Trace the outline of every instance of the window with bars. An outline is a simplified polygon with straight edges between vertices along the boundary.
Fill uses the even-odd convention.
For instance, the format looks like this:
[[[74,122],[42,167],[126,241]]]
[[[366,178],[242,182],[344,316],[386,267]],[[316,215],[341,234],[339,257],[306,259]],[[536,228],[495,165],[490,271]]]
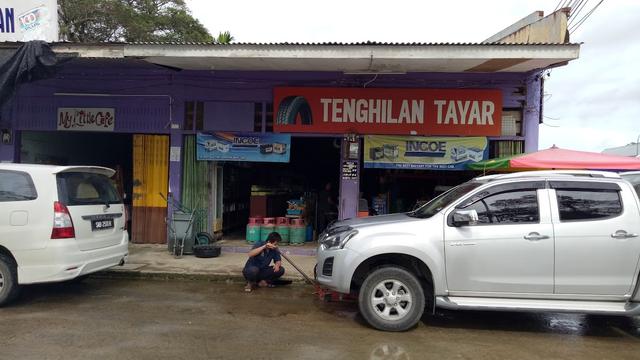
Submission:
[[[490,142],[489,158],[497,158],[521,154],[524,152],[524,141],[520,140],[496,140]]]
[[[204,130],[204,102],[200,101],[185,101],[185,115],[183,127],[184,130]],[[195,123],[195,128],[193,127]]]
[[[503,109],[502,114],[502,127],[501,136],[522,136],[523,132],[522,125],[522,109]]]
[[[254,103],[254,122],[253,131],[256,132],[262,132],[262,124],[263,104],[261,103]]]
[[[263,103],[254,103],[254,132],[262,132],[263,108]],[[273,132],[273,103],[266,103],[266,115],[265,132]]]

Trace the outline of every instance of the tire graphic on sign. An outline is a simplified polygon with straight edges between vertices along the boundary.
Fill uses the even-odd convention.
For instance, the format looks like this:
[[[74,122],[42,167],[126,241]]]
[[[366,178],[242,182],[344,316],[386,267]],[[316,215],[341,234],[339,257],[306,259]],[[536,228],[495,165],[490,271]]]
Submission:
[[[312,125],[312,114],[310,105],[303,96],[290,96],[285,98],[280,102],[277,115],[276,122],[277,124],[290,125],[296,124],[296,120],[300,115],[301,124],[306,125]]]

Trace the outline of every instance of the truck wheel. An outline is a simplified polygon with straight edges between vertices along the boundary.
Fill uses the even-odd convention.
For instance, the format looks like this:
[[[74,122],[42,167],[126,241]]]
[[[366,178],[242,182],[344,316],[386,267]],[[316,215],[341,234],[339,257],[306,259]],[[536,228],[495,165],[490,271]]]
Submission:
[[[7,255],[0,254],[0,307],[11,302],[18,294],[19,286],[17,282],[17,275],[16,266],[10,257],[5,256]]]
[[[359,295],[359,310],[367,322],[376,329],[387,331],[404,331],[416,325],[424,312],[425,302],[424,292],[418,279],[411,273],[401,268],[395,267],[384,267],[376,270],[369,274],[363,283]]]

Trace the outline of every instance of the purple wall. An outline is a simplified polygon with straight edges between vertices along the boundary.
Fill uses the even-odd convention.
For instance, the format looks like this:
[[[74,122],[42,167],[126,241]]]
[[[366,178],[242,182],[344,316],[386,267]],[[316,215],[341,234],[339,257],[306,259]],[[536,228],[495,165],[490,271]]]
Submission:
[[[204,103],[204,129],[214,131],[231,131],[252,132],[254,128],[254,116],[255,106],[253,102],[232,102],[208,101]]]
[[[343,138],[341,144],[341,163],[348,162],[356,163],[358,166],[358,178],[354,179],[350,178],[343,173],[344,168],[341,165],[340,174],[340,195],[338,211],[339,209],[339,220],[357,217],[360,188],[360,176],[362,169],[360,168],[359,157],[358,160],[350,159],[348,155],[350,142],[348,138]],[[351,140],[360,144],[359,148],[359,152],[362,153],[362,143],[361,138],[357,137]]]
[[[21,130],[50,130],[55,131],[57,126],[56,120],[58,107],[80,108],[84,107],[115,108],[115,117],[116,121],[114,127],[116,132],[139,133],[167,133],[169,127],[171,104],[171,97],[167,95],[133,95],[115,94],[108,96],[87,96],[66,94],[40,97],[28,96],[21,96],[17,98],[15,116],[17,128]]]
[[[73,62],[54,78],[26,85],[21,88],[15,102],[14,128],[28,130],[55,130],[55,115],[58,107],[116,107],[116,131],[139,133],[170,133],[169,121],[182,124],[184,112],[176,110],[186,101],[205,101],[205,123],[207,129],[245,131],[253,128],[253,113],[254,103],[272,102],[272,88],[278,86],[360,87],[371,80],[371,76],[351,75],[329,72],[204,72],[188,71],[175,72],[150,66],[142,67],[138,64],[130,69],[119,63],[119,67],[102,69],[89,67],[83,62],[81,67],[74,67]],[[539,100],[539,83],[525,74],[502,73],[490,74],[410,73],[406,75],[382,76],[366,87],[397,88],[497,88],[503,92],[503,108],[523,108],[532,109]],[[525,128],[535,114],[525,111]],[[536,135],[529,128],[528,135]],[[531,128],[538,127],[536,121]]]
[[[12,114],[8,116],[13,130],[56,130],[57,107],[116,107],[116,132],[170,134],[171,147],[182,147],[183,135],[193,133],[193,130],[182,130],[185,101],[205,101],[205,126],[206,130],[249,131],[253,129],[255,103],[265,104],[273,101],[272,88],[278,86],[354,87],[385,88],[499,88],[503,94],[503,108],[523,108],[524,138],[526,151],[537,151],[541,85],[535,74],[509,73],[415,73],[379,76],[373,83],[370,75],[345,75],[337,72],[215,71],[174,71],[133,60],[97,60],[79,59],[70,62],[52,79],[35,82],[21,87],[15,100]],[[342,181],[341,198],[348,199],[348,209],[357,209],[358,181]],[[170,165],[170,188],[179,199],[181,185],[181,162],[172,161]],[[17,141],[11,146],[0,145],[0,160],[13,161]],[[350,210],[344,214],[352,215]]]
[[[527,82],[527,90],[525,107],[523,113],[524,122],[523,125],[523,133],[526,137],[524,152],[534,152],[538,150],[539,138],[539,124],[541,121],[543,107],[542,102],[543,80],[538,72],[528,77]]]
[[[6,144],[0,143],[0,162],[14,162],[16,157],[16,148],[17,148],[16,144],[19,140],[18,135],[16,131],[9,130],[11,134],[12,138],[12,144]]]
[[[175,161],[170,159],[169,168],[169,190],[172,194],[174,199],[181,199],[181,185],[182,165],[181,161]],[[179,131],[175,131],[170,134],[170,147],[180,149],[180,154],[182,157],[183,135]]]
[[[5,144],[0,141],[0,162],[15,162],[16,142],[19,142],[17,131],[13,130],[13,105],[14,104],[10,103],[0,109],[0,129],[4,130],[8,130],[12,136],[12,140],[11,144]]]

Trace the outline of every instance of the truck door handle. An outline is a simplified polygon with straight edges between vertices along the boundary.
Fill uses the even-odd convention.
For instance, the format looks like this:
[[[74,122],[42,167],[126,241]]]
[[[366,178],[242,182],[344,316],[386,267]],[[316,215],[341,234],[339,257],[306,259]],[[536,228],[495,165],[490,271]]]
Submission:
[[[549,236],[545,235],[540,235],[540,234],[536,232],[532,232],[527,235],[524,236],[524,239],[531,241],[537,241],[545,239],[549,239]]]
[[[617,239],[621,239],[638,237],[638,234],[634,233],[627,233],[627,232],[623,230],[619,230],[612,234],[611,233],[611,237]]]

